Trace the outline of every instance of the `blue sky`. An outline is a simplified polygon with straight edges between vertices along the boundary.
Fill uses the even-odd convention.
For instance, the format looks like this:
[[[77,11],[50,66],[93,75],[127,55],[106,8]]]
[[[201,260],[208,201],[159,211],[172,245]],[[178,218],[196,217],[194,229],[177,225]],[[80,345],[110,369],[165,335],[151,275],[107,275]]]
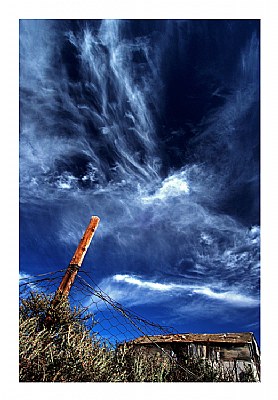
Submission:
[[[260,165],[259,98],[259,22],[255,20],[97,20],[20,20],[20,270],[22,274],[34,274],[67,267],[91,215],[99,215],[101,222],[82,267],[92,272],[98,285],[115,300],[157,322],[174,326],[181,332],[214,332],[253,331],[259,340],[260,217],[259,192]]]

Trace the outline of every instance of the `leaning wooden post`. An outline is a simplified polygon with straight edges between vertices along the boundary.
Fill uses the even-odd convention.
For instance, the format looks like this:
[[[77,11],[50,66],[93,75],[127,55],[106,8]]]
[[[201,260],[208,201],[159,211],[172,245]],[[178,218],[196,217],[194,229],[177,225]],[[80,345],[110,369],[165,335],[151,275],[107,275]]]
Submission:
[[[51,307],[52,309],[63,299],[67,298],[76,276],[81,266],[86,253],[89,246],[96,230],[98,226],[100,219],[96,216],[92,216],[89,224],[73,256],[71,261],[61,282],[55,294],[54,298],[51,303]],[[52,319],[49,313],[48,314],[45,321],[47,325],[51,325]]]

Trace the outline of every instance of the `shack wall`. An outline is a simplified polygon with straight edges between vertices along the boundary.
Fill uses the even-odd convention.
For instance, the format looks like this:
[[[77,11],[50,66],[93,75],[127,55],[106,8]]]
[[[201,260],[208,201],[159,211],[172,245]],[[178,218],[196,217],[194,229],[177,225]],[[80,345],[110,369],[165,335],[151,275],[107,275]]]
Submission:
[[[254,357],[253,347],[251,343],[227,343],[223,342],[217,343],[205,342],[191,343],[181,342],[153,343],[136,344],[135,347],[148,353],[149,354],[158,355],[166,352],[178,362],[185,356],[206,359],[213,365],[222,369],[223,373],[229,373],[230,376],[233,376],[234,381],[243,381],[245,372],[249,368],[252,373],[255,382],[260,380],[258,365]]]

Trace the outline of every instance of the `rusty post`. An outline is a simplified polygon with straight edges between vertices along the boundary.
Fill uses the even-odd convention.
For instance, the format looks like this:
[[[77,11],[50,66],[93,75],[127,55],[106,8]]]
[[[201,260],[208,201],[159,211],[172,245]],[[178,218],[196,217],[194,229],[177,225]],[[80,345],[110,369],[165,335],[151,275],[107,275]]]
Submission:
[[[97,216],[92,216],[89,224],[77,248],[65,274],[56,293],[55,297],[68,296],[71,286],[72,286],[78,271],[82,263],[95,231],[96,230],[100,220]]]
[[[80,268],[88,248],[90,244],[96,230],[98,226],[100,219],[96,216],[92,216],[89,224],[72,258],[65,274],[56,292],[51,304],[52,309],[59,303],[62,298],[67,298],[76,276]],[[52,319],[49,313],[46,317],[46,324],[49,325],[52,323]]]

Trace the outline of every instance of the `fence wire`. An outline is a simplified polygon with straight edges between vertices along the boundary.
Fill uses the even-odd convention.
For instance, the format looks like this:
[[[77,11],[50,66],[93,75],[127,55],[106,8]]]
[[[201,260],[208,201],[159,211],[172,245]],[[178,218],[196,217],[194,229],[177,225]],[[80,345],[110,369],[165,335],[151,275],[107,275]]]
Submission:
[[[178,366],[195,380],[200,380],[201,378],[179,364],[175,358],[156,343],[153,336],[158,335],[179,333],[170,326],[163,326],[148,320],[114,300],[99,287],[93,279],[90,273],[83,270],[78,273],[69,294],[70,307],[78,307],[92,315],[91,319],[86,324],[92,335],[105,345],[115,349],[121,344],[126,343],[143,336],[163,354]],[[30,275],[22,276],[19,281],[19,298],[20,302],[28,297],[32,293],[40,293],[54,298],[57,289],[65,273],[66,269],[60,269],[55,271],[31,276]]]
[[[148,336],[177,333],[171,326],[163,326],[148,320],[120,304],[103,291],[94,281],[90,273],[83,270],[78,273],[69,294],[69,300],[71,307],[78,306],[92,314],[91,319],[86,323],[92,332],[100,341],[104,341],[115,348],[119,343],[128,342],[140,336]],[[53,297],[65,273],[66,269],[61,269],[56,271],[32,276],[24,276],[20,279],[19,288],[20,301],[28,296],[32,292],[42,293]]]

